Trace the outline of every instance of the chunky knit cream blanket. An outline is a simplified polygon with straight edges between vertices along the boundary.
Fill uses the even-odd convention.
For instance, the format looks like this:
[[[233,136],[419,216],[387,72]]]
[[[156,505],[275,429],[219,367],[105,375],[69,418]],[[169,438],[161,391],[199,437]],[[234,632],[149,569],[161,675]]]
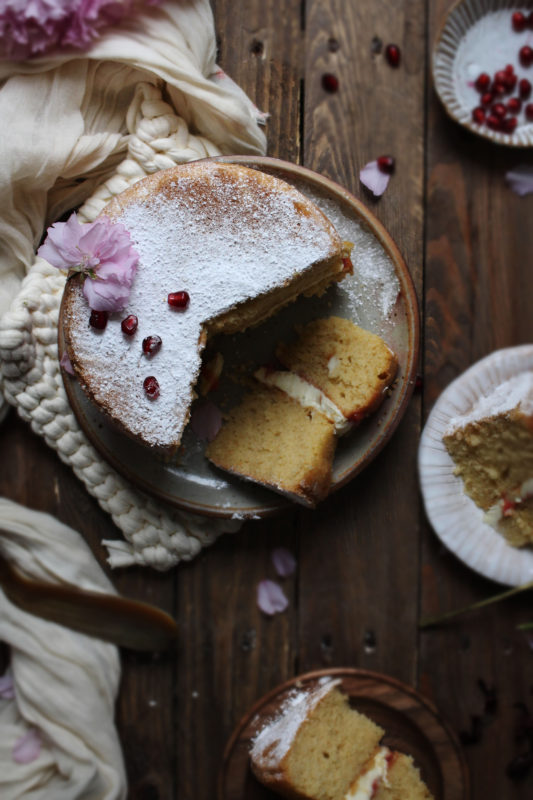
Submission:
[[[0,141],[0,290],[0,386],[4,397],[73,470],[125,535],[123,540],[105,541],[112,567],[144,564],[163,570],[192,557],[224,531],[235,530],[239,523],[209,520],[166,507],[138,491],[101,459],[80,429],[64,393],[57,355],[57,318],[65,277],[34,254],[45,227],[70,209],[82,204],[79,214],[84,221],[93,221],[110,198],[148,174],[179,163],[221,153],[264,153],[266,139],[258,126],[262,116],[242,92],[216,65],[214,27],[208,0],[183,3],[170,0],[160,7],[147,9],[144,15],[104,34],[87,54],[71,53],[19,63],[0,63],[0,118],[5,129]]]

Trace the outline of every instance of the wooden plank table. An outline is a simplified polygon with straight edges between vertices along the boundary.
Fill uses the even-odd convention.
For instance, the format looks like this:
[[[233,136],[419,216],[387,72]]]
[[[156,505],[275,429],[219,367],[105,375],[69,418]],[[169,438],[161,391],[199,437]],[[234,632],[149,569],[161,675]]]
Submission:
[[[352,666],[381,672],[421,690],[436,706],[456,733],[476,734],[464,750],[470,769],[472,800],[525,800],[533,797],[533,771],[519,783],[506,776],[506,766],[526,745],[514,740],[520,702],[533,709],[533,655],[531,641],[516,625],[533,619],[532,598],[523,595],[421,633],[418,619],[460,607],[495,593],[499,587],[468,569],[443,547],[424,519],[417,480],[416,454],[423,421],[443,388],[474,361],[495,349],[533,340],[531,260],[533,199],[516,197],[504,184],[504,171],[520,162],[532,163],[531,154],[499,148],[469,134],[447,118],[433,91],[429,69],[431,46],[450,0],[358,0],[215,0],[220,64],[268,114],[269,155],[302,164],[343,184],[370,207],[392,235],[406,259],[418,291],[422,321],[421,384],[391,442],[362,474],[313,513],[297,509],[277,519],[247,523],[239,533],[226,536],[191,562],[163,575],[141,568],[112,575],[121,593],[151,602],[173,613],[181,626],[177,653],[158,657],[123,654],[124,672],[117,717],[128,768],[131,800],[206,800],[213,797],[225,743],[242,714],[264,693],[293,675],[319,667]],[[50,513],[85,534],[101,564],[106,562],[100,539],[117,536],[119,532],[66,466],[12,412],[0,429],[0,494]],[[288,611],[271,619],[261,615],[254,600],[257,581],[273,575],[269,553],[282,543],[297,555],[298,570],[284,585],[290,600]],[[359,168],[384,152],[395,155],[397,170],[386,193],[377,201],[358,183]],[[403,61],[395,71],[386,63],[378,42],[399,44]],[[338,77],[338,92],[326,92],[321,83],[325,72]]]

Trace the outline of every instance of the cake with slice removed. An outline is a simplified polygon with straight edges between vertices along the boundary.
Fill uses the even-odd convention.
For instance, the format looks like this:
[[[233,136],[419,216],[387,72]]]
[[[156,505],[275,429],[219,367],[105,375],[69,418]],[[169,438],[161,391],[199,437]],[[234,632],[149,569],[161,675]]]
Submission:
[[[234,164],[199,161],[164,170],[142,180],[112,200],[102,213],[125,226],[140,257],[127,307],[120,313],[113,313],[99,331],[89,326],[90,310],[82,290],[82,277],[67,280],[61,312],[64,341],[74,371],[90,400],[129,435],[152,448],[170,452],[178,446],[188,419],[201,363],[201,354],[209,335],[241,331],[265,319],[302,294],[321,293],[332,282],[342,280],[351,268],[347,250],[330,221],[313,202],[287,183],[267,173]],[[120,323],[131,317],[137,319],[134,334],[126,335]]]

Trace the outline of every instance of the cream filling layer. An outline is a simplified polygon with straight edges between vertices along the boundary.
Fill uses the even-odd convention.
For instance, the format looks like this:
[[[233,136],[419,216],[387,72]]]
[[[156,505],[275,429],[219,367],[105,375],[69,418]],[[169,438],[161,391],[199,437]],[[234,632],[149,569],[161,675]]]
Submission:
[[[520,505],[523,501],[533,497],[533,477],[523,482],[518,490],[511,499],[503,498],[485,512],[484,517],[484,521],[493,527],[497,527],[498,523],[503,519],[511,515],[514,509],[514,505]]]
[[[365,772],[358,776],[346,794],[344,800],[371,800],[380,785],[390,786],[387,779],[389,763],[388,758],[390,751],[388,747],[380,747],[373,759],[370,766]]]
[[[260,383],[277,388],[304,407],[311,408],[319,412],[334,423],[336,434],[341,435],[346,433],[353,427],[353,423],[346,419],[341,410],[320,390],[297,375],[289,371],[273,371],[262,367],[255,372],[254,376]]]

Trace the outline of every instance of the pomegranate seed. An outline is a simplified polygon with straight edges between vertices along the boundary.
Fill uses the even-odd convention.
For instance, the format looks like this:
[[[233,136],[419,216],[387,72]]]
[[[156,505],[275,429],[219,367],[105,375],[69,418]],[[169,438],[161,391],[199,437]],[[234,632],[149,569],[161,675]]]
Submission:
[[[122,320],[121,324],[121,328],[123,333],[129,336],[133,335],[137,329],[138,325],[138,317],[132,314]]]
[[[101,311],[91,310],[89,321],[89,325],[95,329],[102,330],[106,328],[108,317],[108,313],[105,311]]]
[[[531,93],[532,86],[529,80],[524,78],[519,81],[519,92],[521,99],[525,100],[528,99]]]
[[[501,120],[500,118],[492,114],[488,116],[487,120],[487,124],[489,128],[496,131],[500,130],[501,126]]]
[[[525,112],[526,119],[529,121],[533,121],[533,103],[530,103],[526,105],[524,110]]]
[[[518,11],[512,14],[511,20],[512,24],[512,28],[517,32],[521,32],[525,30],[527,22],[525,15],[522,12]]]
[[[157,380],[154,376],[149,376],[145,378],[143,383],[143,387],[146,393],[150,399],[156,399],[160,394],[160,389],[159,384]]]
[[[158,352],[161,347],[162,343],[162,339],[157,335],[153,335],[145,338],[142,343],[142,350],[145,355],[151,356]]]
[[[510,75],[514,74],[514,66],[511,64],[507,64],[504,71],[506,74]]]
[[[336,93],[339,87],[339,83],[338,78],[334,75],[330,73],[327,73],[322,76],[322,86],[324,90],[330,93]]]
[[[395,68],[399,66],[401,58],[401,53],[400,49],[397,45],[393,44],[388,44],[385,49],[385,54],[387,61],[391,67]]]
[[[516,117],[509,117],[502,120],[502,124],[501,122],[503,132],[508,133],[513,133],[517,126],[517,121]]]
[[[481,105],[484,106],[489,106],[492,102],[494,98],[491,92],[487,92],[481,96]]]
[[[505,84],[500,82],[497,82],[493,84],[492,88],[493,94],[497,96],[501,96],[507,93],[507,88]]]
[[[519,55],[520,63],[525,67],[530,67],[533,62],[533,49],[527,45],[524,45],[519,51]]]
[[[490,88],[491,82],[490,76],[486,73],[481,73],[476,80],[474,85],[478,92],[483,93],[487,92]]]
[[[501,103],[495,103],[491,108],[491,112],[500,119],[502,119],[506,116],[507,112],[506,106]]]
[[[509,99],[507,103],[507,108],[510,114],[518,114],[521,110],[522,105],[522,101],[516,97],[512,97],[514,98]]]
[[[505,79],[504,85],[506,86],[508,93],[512,92],[514,89],[517,83],[518,77],[514,74],[509,74],[509,72],[506,76],[506,81]]]
[[[185,291],[180,291],[168,294],[167,300],[169,305],[175,308],[184,310],[188,307],[190,300],[189,294]]]
[[[503,83],[504,83],[504,85],[508,78],[508,73],[504,70],[500,70],[495,73],[494,77],[494,81],[496,82]]]
[[[377,159],[377,165],[380,171],[387,174],[393,174],[395,167],[395,161],[393,157],[389,156],[382,156]]]
[[[533,12],[530,12],[527,18],[527,26],[531,29],[533,29]]]
[[[485,109],[481,107],[475,107],[472,112],[472,118],[475,123],[480,124],[484,124],[486,116]]]

